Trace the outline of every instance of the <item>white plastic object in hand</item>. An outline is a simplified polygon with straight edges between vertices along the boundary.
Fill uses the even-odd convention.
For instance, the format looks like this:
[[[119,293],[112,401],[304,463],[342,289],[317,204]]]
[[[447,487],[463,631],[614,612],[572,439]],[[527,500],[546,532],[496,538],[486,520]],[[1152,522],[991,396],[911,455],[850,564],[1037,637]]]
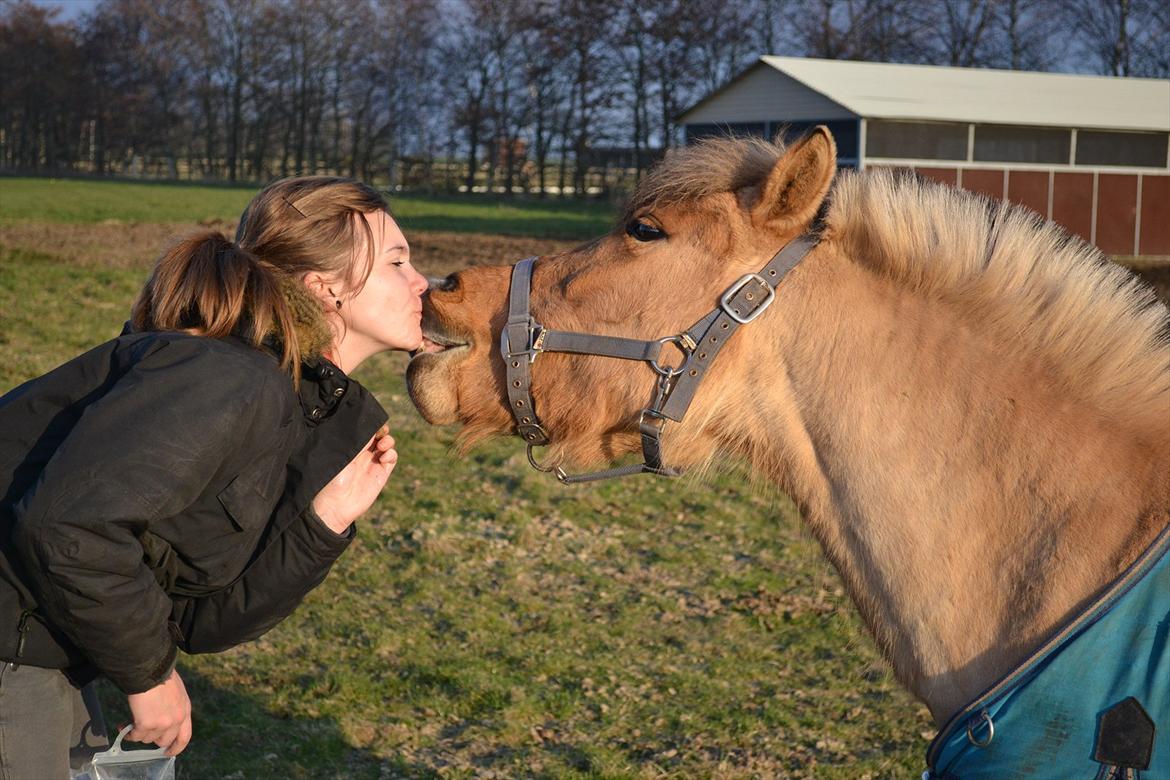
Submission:
[[[132,723],[121,730],[110,749],[94,755],[91,763],[90,772],[92,780],[175,780],[175,758],[167,755],[163,748],[135,750],[123,750],[121,744],[124,737],[134,728]]]

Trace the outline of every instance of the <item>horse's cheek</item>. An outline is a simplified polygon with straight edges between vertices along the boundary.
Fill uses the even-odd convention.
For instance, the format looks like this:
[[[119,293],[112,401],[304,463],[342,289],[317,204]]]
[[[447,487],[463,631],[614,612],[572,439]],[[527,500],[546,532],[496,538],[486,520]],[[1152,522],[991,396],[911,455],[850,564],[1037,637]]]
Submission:
[[[456,379],[452,361],[427,355],[421,355],[411,360],[407,370],[407,387],[412,401],[424,419],[430,424],[439,425],[451,424],[459,421],[458,397],[456,389]]]

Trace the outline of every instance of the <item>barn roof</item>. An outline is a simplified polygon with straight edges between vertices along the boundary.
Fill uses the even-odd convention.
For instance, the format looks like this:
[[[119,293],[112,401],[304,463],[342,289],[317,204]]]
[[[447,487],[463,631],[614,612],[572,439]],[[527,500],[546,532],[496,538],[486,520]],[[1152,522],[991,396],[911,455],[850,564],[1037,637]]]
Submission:
[[[792,57],[764,56],[735,81],[763,67],[770,67],[858,116],[868,118],[994,123],[1026,125],[1161,131],[1170,130],[1170,80],[863,62]],[[679,117],[683,120],[702,105],[712,110],[722,90],[715,91]]]

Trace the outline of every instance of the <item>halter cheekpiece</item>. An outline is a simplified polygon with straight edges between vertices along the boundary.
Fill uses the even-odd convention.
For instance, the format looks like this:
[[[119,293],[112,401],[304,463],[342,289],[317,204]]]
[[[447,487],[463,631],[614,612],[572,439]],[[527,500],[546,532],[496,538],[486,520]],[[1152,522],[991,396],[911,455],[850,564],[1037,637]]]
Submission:
[[[777,284],[817,245],[813,237],[804,235],[784,245],[760,271],[742,276],[721,295],[718,306],[682,333],[651,340],[644,340],[557,330],[539,325],[530,314],[530,290],[535,257],[516,262],[511,275],[508,320],[501,334],[500,352],[505,362],[509,405],[519,434],[526,443],[529,462],[537,470],[553,473],[563,483],[572,484],[642,473],[676,477],[682,472],[662,464],[661,435],[667,419],[681,423],[700,383],[712,362],[737,328],[758,318],[774,302]],[[644,462],[578,475],[569,475],[561,468],[542,465],[534,456],[533,448],[547,444],[550,440],[537,415],[530,389],[532,364],[541,352],[560,352],[593,355],[647,362],[657,375],[653,402],[640,413],[639,424]],[[684,358],[678,366],[662,365],[664,345],[673,344]]]

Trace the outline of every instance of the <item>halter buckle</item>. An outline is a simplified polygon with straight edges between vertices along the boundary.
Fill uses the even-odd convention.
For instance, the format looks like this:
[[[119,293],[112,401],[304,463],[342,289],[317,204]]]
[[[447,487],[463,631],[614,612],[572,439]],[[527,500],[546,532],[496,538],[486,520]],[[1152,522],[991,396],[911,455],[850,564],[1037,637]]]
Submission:
[[[511,351],[512,346],[507,325],[501,330],[500,351],[505,360],[518,357],[527,357],[529,364],[534,363],[538,354],[543,351],[543,346],[546,335],[546,330],[530,320],[527,327],[526,349],[515,352]]]
[[[720,307],[727,315],[740,324],[747,324],[760,316],[765,311],[775,298],[775,289],[758,273],[749,273],[737,280],[723,295],[720,300]],[[741,315],[731,308],[731,303],[734,297],[753,281],[759,284],[766,292],[765,296],[747,315]]]

